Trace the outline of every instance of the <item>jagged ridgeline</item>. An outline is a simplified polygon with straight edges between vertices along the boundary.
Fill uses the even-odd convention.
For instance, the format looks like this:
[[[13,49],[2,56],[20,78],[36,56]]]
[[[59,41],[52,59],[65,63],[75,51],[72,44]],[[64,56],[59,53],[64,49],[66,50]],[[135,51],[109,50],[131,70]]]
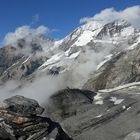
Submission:
[[[42,35],[27,35],[27,37],[17,39],[14,43],[8,44],[4,47],[0,49],[0,81],[1,87],[0,91],[1,95],[1,101],[5,101],[5,106],[1,108],[1,129],[0,134],[3,139],[22,140],[37,140],[42,139],[53,140],[65,140],[69,139],[80,140],[132,140],[140,137],[140,126],[139,122],[140,112],[140,56],[140,30],[133,27],[131,24],[124,20],[118,20],[104,24],[103,22],[95,21],[91,21],[79,27],[63,39],[58,41],[49,38]],[[38,101],[44,108],[44,109],[36,102]],[[45,108],[44,115],[42,113]]]

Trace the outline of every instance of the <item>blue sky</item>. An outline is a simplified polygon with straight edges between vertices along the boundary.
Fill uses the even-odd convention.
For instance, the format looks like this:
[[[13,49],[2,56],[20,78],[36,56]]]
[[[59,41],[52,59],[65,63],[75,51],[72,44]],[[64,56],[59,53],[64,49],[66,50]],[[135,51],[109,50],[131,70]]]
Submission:
[[[128,7],[136,5],[140,5],[140,0],[0,0],[0,40],[4,39],[5,34],[9,32],[13,32],[17,27],[25,25],[29,25],[33,27],[36,27],[40,25],[44,25],[49,27],[50,29],[54,29],[54,31],[48,34],[52,37],[57,39],[63,37],[69,33],[75,28],[80,25],[79,24],[79,20],[84,17],[91,16],[92,16],[97,13],[106,8],[114,7],[117,10],[122,10]]]

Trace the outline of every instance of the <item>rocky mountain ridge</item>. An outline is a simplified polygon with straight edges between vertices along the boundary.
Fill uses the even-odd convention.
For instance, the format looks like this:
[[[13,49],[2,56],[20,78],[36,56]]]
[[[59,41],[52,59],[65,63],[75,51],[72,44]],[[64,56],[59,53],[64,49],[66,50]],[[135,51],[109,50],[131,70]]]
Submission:
[[[123,20],[119,20],[105,24],[95,21],[89,22],[79,27],[63,39],[58,41],[54,41],[43,37],[43,44],[41,39],[34,39],[30,43],[24,38],[19,40],[15,45],[11,46],[10,45],[0,49],[1,58],[0,63],[0,76],[1,86],[10,80],[15,80],[21,82],[17,89],[10,91],[10,95],[14,95],[14,91],[19,91],[22,89],[28,84],[29,86],[40,78],[50,76],[54,78],[54,82],[58,77],[62,80],[58,82],[64,85],[62,89],[49,96],[49,100],[47,96],[44,104],[45,108],[45,112],[44,115],[50,118],[55,122],[58,122],[63,129],[72,139],[77,140],[134,140],[140,136],[139,114],[140,94],[139,96],[140,82],[140,69],[139,65],[140,60],[139,56],[140,48],[140,30],[135,28],[130,24]],[[46,90],[50,87],[46,84]],[[43,98],[48,94],[47,91]],[[30,50],[25,48],[30,47]]]
[[[105,25],[97,22],[96,21],[88,23],[79,27],[75,30],[69,35],[65,38],[63,40],[54,42],[54,43],[49,40],[45,38],[42,39],[48,42],[49,46],[53,46],[44,53],[44,47],[42,41],[38,41],[38,44],[36,41],[32,42],[31,43],[31,49],[30,53],[22,54],[20,56],[17,60],[21,61],[20,60],[19,58],[24,57],[23,62],[29,62],[29,64],[31,59],[32,61],[32,57],[38,59],[36,63],[37,63],[33,71],[29,72],[31,74],[35,72],[36,71],[42,72],[47,71],[48,74],[56,74],[66,72],[74,69],[75,65],[79,65],[79,67],[86,65],[86,62],[91,61],[92,61],[92,59],[97,59],[95,61],[93,60],[93,65],[97,65],[101,63],[106,59],[110,59],[112,55],[116,55],[122,51],[125,50],[130,49],[138,45],[138,44],[140,40],[140,31],[137,29],[133,28],[130,24],[123,20],[121,21],[116,21],[106,24]],[[24,50],[25,46],[28,46],[24,39],[19,39],[21,40],[18,40],[17,46],[12,48],[19,48],[23,50]],[[8,64],[6,68],[0,73],[2,73],[11,66],[16,65],[16,61],[13,60],[10,64]],[[89,75],[92,71],[96,71],[96,68],[91,68],[93,69],[86,73]],[[18,63],[23,70],[25,66],[21,63],[22,61]],[[11,55],[9,55],[8,51],[7,51],[3,54],[7,54],[8,57],[3,59],[5,60]],[[7,50],[5,48],[9,48],[10,47],[5,47],[1,49],[3,50]],[[91,54],[91,60],[87,57]],[[19,53],[18,55],[14,55],[13,57],[18,57]],[[17,78],[20,79],[21,75]],[[33,67],[35,66],[27,66],[29,67]],[[24,53],[24,51],[20,51],[18,52],[23,52]],[[81,83],[83,84],[79,86],[81,86],[85,83]],[[22,77],[25,77],[24,74]],[[16,71],[15,69],[14,72]],[[8,74],[11,75],[13,74]],[[6,76],[1,76],[4,77]]]

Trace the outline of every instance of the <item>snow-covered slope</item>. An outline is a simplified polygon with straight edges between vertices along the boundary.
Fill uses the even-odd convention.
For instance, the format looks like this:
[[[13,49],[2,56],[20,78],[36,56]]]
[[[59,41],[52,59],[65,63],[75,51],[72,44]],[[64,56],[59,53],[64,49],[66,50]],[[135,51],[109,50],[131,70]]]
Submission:
[[[1,98],[17,94],[35,99],[45,106],[47,115],[54,120],[60,123],[66,132],[76,140],[85,140],[88,138],[92,140],[93,136],[97,140],[121,140],[134,130],[140,130],[139,122],[140,98],[139,94],[140,90],[140,31],[132,26],[124,20],[119,21],[115,21],[107,24],[103,24],[98,22],[90,22],[83,25],[74,30],[74,31],[63,39],[54,42],[43,37],[43,43],[42,41],[42,37],[37,39],[35,38],[31,39],[29,44],[26,38],[18,40],[15,46],[8,46],[0,49],[0,82],[5,83],[11,80],[16,80],[16,83],[9,83],[4,87],[1,86]],[[30,47],[29,51],[26,47]],[[50,102],[47,102],[49,97]],[[97,91],[96,93],[91,91]],[[122,123],[121,129],[119,129]]]
[[[30,75],[34,74],[60,75],[64,76],[67,84],[66,85],[70,87],[81,88],[87,81],[90,77],[90,74],[96,72],[115,56],[117,56],[120,52],[125,51],[127,52],[136,48],[140,41],[140,31],[132,26],[127,22],[123,20],[118,20],[110,23],[104,24],[98,21],[89,22],[77,28],[71,33],[63,39],[56,41],[51,40],[42,36],[36,37],[39,39],[33,38],[30,42],[33,54],[27,54],[30,56],[25,56],[25,60],[21,61],[18,63],[16,62],[17,65],[11,68],[8,74],[4,75],[2,73],[3,78],[8,80],[8,76],[12,73],[16,73],[16,78],[20,75],[18,79],[25,78],[22,71],[22,77],[21,74],[17,74],[16,66],[19,66],[18,70],[25,67],[24,71],[26,72],[26,69],[29,69],[31,66],[27,66],[26,64],[36,57],[37,62],[40,65],[32,63],[32,65],[35,65],[35,69],[29,73]],[[27,42],[26,38],[18,40],[17,46],[23,50],[27,47],[28,40]],[[8,65],[10,68],[15,62],[11,65]],[[13,75],[11,79],[14,77]],[[7,71],[6,69],[3,70]],[[26,54],[21,54],[24,55]]]
[[[59,41],[56,41],[53,46],[48,53],[49,54],[49,58],[48,59],[43,65],[39,67],[39,71],[50,71],[54,74],[67,73],[66,75],[71,75],[71,79],[67,79],[70,80],[75,81],[74,85],[78,86],[80,89],[88,79],[88,78],[91,72],[93,73],[93,72],[97,70],[105,63],[111,59],[113,55],[116,55],[122,51],[126,51],[134,48],[136,47],[140,40],[140,31],[134,28],[127,22],[123,20],[120,21],[115,21],[104,25],[104,24],[94,21],[85,24],[81,26],[76,29],[69,35]],[[78,80],[82,82],[80,84],[76,84]],[[83,77],[83,73],[81,69],[83,69],[85,77],[84,75]]]

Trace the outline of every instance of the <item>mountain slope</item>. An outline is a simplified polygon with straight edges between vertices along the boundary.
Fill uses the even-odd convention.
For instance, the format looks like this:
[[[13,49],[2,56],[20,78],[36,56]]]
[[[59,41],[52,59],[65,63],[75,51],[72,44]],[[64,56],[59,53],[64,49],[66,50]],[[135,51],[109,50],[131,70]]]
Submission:
[[[76,81],[81,81],[80,85],[76,85],[76,89],[77,87],[81,88],[89,77],[90,73],[94,73],[101,65],[107,61],[113,57],[111,56],[116,56],[123,51],[131,50],[137,46],[140,40],[140,31],[134,28],[128,23],[127,22],[122,20],[123,21],[114,21],[114,22],[103,25],[97,22],[91,22],[84,25],[83,25],[75,30],[69,35],[54,46],[51,50],[52,55],[40,68],[42,71],[50,69],[53,70],[55,69],[57,72],[55,73],[61,73],[66,72],[71,75],[71,80]],[[84,74],[79,70],[83,68]],[[68,85],[72,87],[74,86],[72,85]],[[83,79],[87,79],[85,80],[83,82]],[[74,77],[78,77],[77,79]],[[74,85],[76,84],[75,82]]]
[[[8,93],[3,90],[1,95],[11,95],[20,94],[35,99],[39,99],[40,103],[44,106],[46,110],[44,114],[48,116],[53,120],[59,123],[67,133],[71,137],[76,140],[93,140],[93,138],[97,140],[129,140],[135,138],[135,134],[140,135],[139,131],[140,127],[139,123],[140,97],[139,93],[140,91],[140,68],[139,64],[140,60],[139,56],[140,50],[140,30],[135,28],[127,22],[123,20],[118,20],[110,23],[103,24],[96,21],[87,23],[79,27],[63,39],[58,41],[54,41],[43,36],[39,36],[28,39],[29,36],[19,40],[13,45],[9,45],[0,49],[1,58],[0,61],[0,80],[2,85],[11,80],[19,81],[17,86],[16,84],[16,89],[12,88]],[[9,89],[9,85],[5,87]]]
[[[33,38],[31,41],[27,40],[26,42],[26,38],[18,40],[15,47],[17,51],[22,52],[22,57],[26,56],[25,57],[24,61],[29,57],[28,61],[32,60],[31,58],[35,59],[36,56],[37,62],[34,63],[40,63],[35,66],[28,66],[27,70],[30,67],[34,67],[30,74],[35,72],[40,73],[47,73],[47,75],[52,74],[60,74],[71,75],[71,79],[68,80],[76,81],[74,84],[68,83],[68,86],[73,87],[78,80],[82,82],[78,84],[74,88],[81,88],[85,83],[88,79],[88,77],[91,73],[96,71],[97,65],[101,64],[102,61],[109,55],[111,60],[111,56],[121,52],[122,51],[137,45],[139,41],[140,32],[136,29],[131,26],[130,24],[123,20],[119,21],[115,21],[104,25],[104,24],[94,21],[81,26],[76,29],[69,35],[65,38],[59,41],[55,41],[54,46],[52,41],[46,38],[40,37]],[[21,79],[25,77],[23,73],[23,76],[17,76],[18,74],[16,71],[17,67],[16,65],[14,68],[10,68],[11,73],[9,75],[13,75],[12,73],[17,73],[15,78],[12,79]],[[24,69],[24,67],[21,62],[17,65]],[[14,61],[6,67],[8,68],[14,64]],[[84,69],[84,75],[82,71],[78,69]],[[47,46],[52,46],[51,48],[47,48]],[[2,77],[6,77],[3,74]],[[30,47],[27,49],[28,45]],[[28,73],[27,71],[24,73]],[[27,52],[28,49],[28,54]],[[65,76],[68,77],[70,76]],[[7,79],[9,78],[4,78]]]
[[[90,89],[88,88],[96,90],[100,89],[111,88],[128,83],[135,82],[139,81],[140,72],[139,61],[140,57],[139,59],[140,44],[137,44],[134,49],[126,50],[118,54],[113,56],[112,59],[109,60],[99,68],[96,72],[96,73],[91,76],[93,78],[90,78],[87,82],[84,87]]]

